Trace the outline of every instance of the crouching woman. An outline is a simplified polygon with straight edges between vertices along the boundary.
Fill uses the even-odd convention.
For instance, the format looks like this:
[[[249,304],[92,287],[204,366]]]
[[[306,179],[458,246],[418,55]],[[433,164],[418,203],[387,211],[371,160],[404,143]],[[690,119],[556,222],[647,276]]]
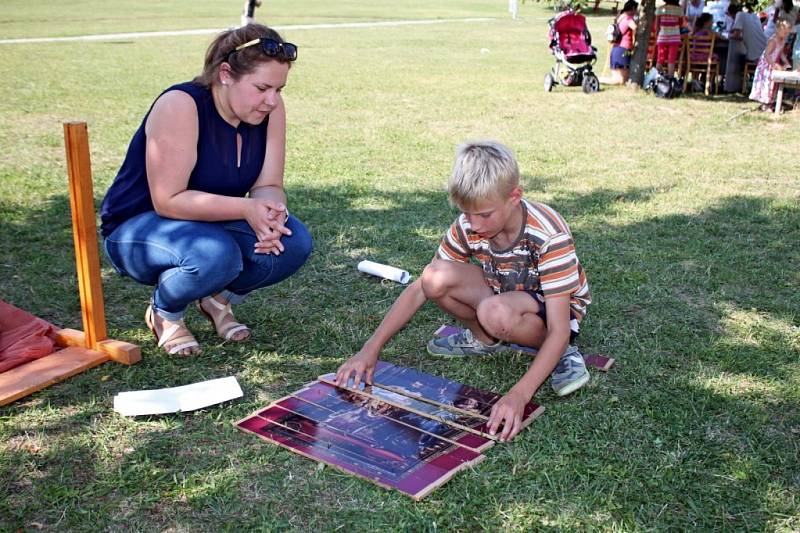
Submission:
[[[144,319],[160,345],[169,354],[188,355],[200,353],[200,346],[183,321],[186,308],[192,304],[214,324],[217,334],[225,340],[239,342],[250,338],[251,330],[235,319],[230,305],[240,303],[250,291],[280,282],[300,269],[311,252],[312,240],[305,226],[288,212],[283,185],[285,154],[285,110],[281,95],[291,64],[297,57],[297,46],[283,41],[277,32],[262,25],[252,24],[218,34],[207,50],[203,72],[192,81],[171,86],[157,98],[130,143],[125,159],[100,208],[105,250],[116,271],[155,288]]]

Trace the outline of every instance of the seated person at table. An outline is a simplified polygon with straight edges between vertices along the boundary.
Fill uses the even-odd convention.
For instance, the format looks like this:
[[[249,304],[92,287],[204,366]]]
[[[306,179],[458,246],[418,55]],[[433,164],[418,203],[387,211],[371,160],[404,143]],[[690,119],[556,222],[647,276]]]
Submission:
[[[513,438],[519,430],[524,407],[548,377],[557,394],[566,395],[580,388],[590,380],[581,354],[572,344],[579,331],[579,325],[591,300],[587,280],[577,256],[570,229],[562,217],[549,206],[524,199],[517,163],[507,146],[491,141],[478,141],[460,145],[448,187],[451,200],[462,212],[444,236],[433,259],[419,278],[404,290],[360,351],[339,367],[335,380],[344,386],[352,376],[356,387],[363,379],[370,384],[382,348],[408,322],[427,300],[433,300],[439,307],[464,324],[467,329],[448,337],[432,339],[427,346],[429,354],[445,357],[486,356],[502,350],[507,342],[536,347],[539,351],[529,369],[493,408],[487,425],[493,435],[502,423],[501,441]]]
[[[707,13],[704,13],[696,18],[693,35],[698,36],[711,36],[713,32],[711,28],[713,23],[713,18],[711,14]],[[704,46],[696,44],[692,49],[692,53],[690,58],[692,62],[701,62],[706,61],[708,54],[708,50],[709,46]],[[719,60],[718,54],[712,53],[712,60],[717,61]]]
[[[745,62],[757,62],[766,47],[767,38],[764,34],[760,20],[753,11],[756,6],[752,3],[745,3],[745,10],[737,12],[732,30],[729,36],[729,47],[725,71],[725,92],[737,92],[742,89],[743,77],[743,70]]]
[[[776,85],[773,80],[773,71],[789,70],[790,66],[789,60],[784,53],[784,46],[786,39],[793,27],[788,22],[781,20],[776,24],[776,32],[769,40],[764,52],[759,60],[754,76],[750,99],[760,102],[762,110],[767,110],[774,103],[776,94]]]

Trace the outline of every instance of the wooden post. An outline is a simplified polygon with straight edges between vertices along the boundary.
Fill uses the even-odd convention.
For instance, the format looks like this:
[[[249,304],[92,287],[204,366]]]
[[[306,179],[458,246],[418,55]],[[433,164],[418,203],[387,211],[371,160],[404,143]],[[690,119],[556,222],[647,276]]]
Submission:
[[[87,128],[86,123],[80,122],[64,123],[64,128],[70,195],[70,200],[78,281],[86,348],[97,350],[99,341],[103,341],[107,337],[99,262],[92,179]]]
[[[95,216],[93,188],[87,126],[84,122],[64,123],[64,129],[76,263],[84,332],[73,330],[61,330],[57,334],[57,343],[61,346],[79,346],[107,354],[112,360],[129,365],[140,361],[141,353],[138,346],[125,342],[107,338]]]

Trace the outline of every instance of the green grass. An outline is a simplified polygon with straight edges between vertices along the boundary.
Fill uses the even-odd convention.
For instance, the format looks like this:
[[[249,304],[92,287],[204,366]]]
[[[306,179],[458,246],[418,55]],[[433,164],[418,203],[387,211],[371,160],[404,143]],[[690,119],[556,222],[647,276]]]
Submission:
[[[255,340],[245,345],[220,345],[203,319],[190,311],[187,321],[207,350],[194,360],[166,357],[155,346],[141,319],[150,290],[119,277],[103,262],[104,289],[110,336],[142,345],[143,361],[134,367],[106,364],[0,409],[0,530],[60,529],[205,530],[532,530],[797,530],[800,526],[800,273],[800,181],[797,170],[800,115],[740,114],[754,106],[743,99],[686,97],[668,102],[620,88],[589,96],[572,89],[543,93],[542,78],[552,62],[546,46],[546,8],[526,2],[518,22],[507,18],[505,2],[266,2],[264,10],[279,24],[424,18],[494,17],[490,22],[370,29],[292,30],[284,36],[301,47],[285,93],[290,120],[286,182],[292,212],[308,224],[317,245],[309,264],[286,282],[253,295],[237,315],[255,329]],[[550,203],[570,221],[595,299],[581,335],[583,349],[614,356],[618,365],[572,398],[559,399],[545,386],[536,398],[548,411],[511,444],[494,446],[485,461],[419,503],[286,452],[235,430],[230,423],[335,367],[365,340],[402,288],[360,275],[354,265],[364,257],[421,272],[454,215],[443,190],[457,142],[474,137],[496,137],[511,146],[518,156],[528,197]],[[196,74],[210,36],[139,39],[122,42],[3,45],[0,54],[0,297],[61,326],[81,328],[71,240],[61,122],[76,119],[88,121],[98,203],[122,160],[129,138],[159,90]],[[0,38],[219,27],[237,23],[241,2],[119,2],[65,2],[40,6],[9,0],[0,7]],[[493,390],[506,391],[527,368],[524,356],[500,356],[468,364],[426,358],[423,343],[447,317],[429,305],[385,348],[384,359]],[[129,420],[112,413],[112,397],[120,391],[171,386],[235,374],[245,390],[244,399],[192,413]],[[609,17],[589,18],[592,32],[600,40]]]

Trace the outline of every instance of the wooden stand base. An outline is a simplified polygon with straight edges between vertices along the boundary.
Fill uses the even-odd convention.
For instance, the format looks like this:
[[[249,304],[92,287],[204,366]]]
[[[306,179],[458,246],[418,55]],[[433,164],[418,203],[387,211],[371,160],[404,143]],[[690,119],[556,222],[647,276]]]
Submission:
[[[141,358],[139,347],[129,343],[113,340],[100,341],[99,347],[102,351],[92,350],[81,346],[84,336],[83,332],[71,329],[61,329],[56,334],[56,344],[64,348],[52,354],[17,367],[0,374],[0,407],[108,361],[112,360],[129,365],[138,362]]]

